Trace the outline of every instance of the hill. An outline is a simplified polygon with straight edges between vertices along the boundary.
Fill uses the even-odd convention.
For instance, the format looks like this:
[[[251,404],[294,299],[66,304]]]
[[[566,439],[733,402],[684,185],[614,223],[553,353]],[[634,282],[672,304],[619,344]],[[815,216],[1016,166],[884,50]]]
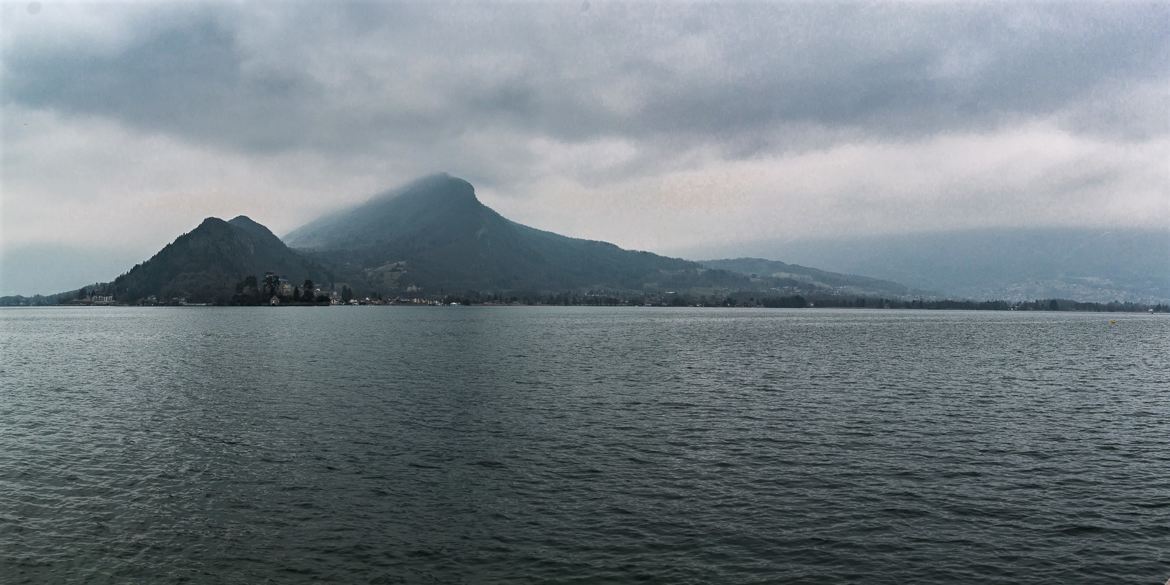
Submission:
[[[864,274],[955,297],[982,299],[1026,300],[1044,298],[1061,298],[1090,302],[1122,301],[1145,303],[1162,303],[1170,300],[1170,230],[1067,228],[1004,228],[832,239],[760,242],[736,246],[734,252],[776,257],[833,271]]]
[[[481,203],[469,182],[444,174],[429,176],[380,195],[356,207],[320,218],[286,235],[287,243],[334,267],[338,277],[384,292],[419,287],[427,292],[452,291],[531,291],[536,292],[582,290],[630,291],[654,291],[707,289],[744,290],[754,286],[747,276],[712,268],[694,262],[623,249],[610,243],[567,237],[512,222]],[[798,284],[775,281],[772,285]]]
[[[291,282],[300,282],[307,278],[322,282],[330,280],[332,275],[321,266],[290,249],[264,226],[243,215],[227,221],[210,216],[192,231],[182,235],[151,258],[115,279],[112,284],[113,295],[121,302],[132,302],[153,295],[161,299],[184,297],[193,302],[227,302],[235,291],[235,285],[248,276],[260,277],[269,271],[286,276]]]
[[[914,294],[935,295],[924,291],[916,291],[900,283],[857,275],[831,272],[784,262],[757,258],[726,259],[701,261],[702,265],[747,275],[753,278],[768,278],[789,279],[832,290],[840,294],[849,295],[874,295],[898,298]]]

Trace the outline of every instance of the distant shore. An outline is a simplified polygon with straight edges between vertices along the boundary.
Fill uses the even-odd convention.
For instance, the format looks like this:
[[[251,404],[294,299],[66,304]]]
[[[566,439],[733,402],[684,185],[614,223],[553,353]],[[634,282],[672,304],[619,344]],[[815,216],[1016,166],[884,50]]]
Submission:
[[[45,297],[18,297],[0,297],[0,307],[71,307],[86,308],[131,307],[185,308],[194,307],[345,307],[368,306],[401,307],[539,307],[562,306],[592,307],[667,308],[725,308],[748,309],[771,308],[796,309],[915,310],[937,311],[942,310],[1024,312],[1059,312],[1140,313],[1159,314],[1170,313],[1170,304],[1162,303],[1157,304],[1124,302],[1082,302],[1063,299],[1049,299],[1021,302],[997,301],[865,299],[806,299],[802,297],[783,297],[756,299],[722,304],[704,303],[690,303],[673,299],[655,302],[607,302],[611,299],[557,299],[562,302],[544,302],[539,300],[485,301],[451,297],[401,302],[394,300],[370,299],[353,300],[347,303],[289,303],[250,305],[223,303],[197,303],[151,304],[106,302],[96,303],[74,302],[61,303],[47,302]]]

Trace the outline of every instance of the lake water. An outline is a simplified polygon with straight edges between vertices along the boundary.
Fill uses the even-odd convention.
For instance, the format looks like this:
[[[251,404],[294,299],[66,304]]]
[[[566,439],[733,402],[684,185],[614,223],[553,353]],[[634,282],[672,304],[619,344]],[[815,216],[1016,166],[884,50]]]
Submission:
[[[0,583],[866,583],[1137,583],[1163,584],[1170,575],[1170,318],[1152,315],[871,311],[472,307],[335,307],[327,308],[54,308],[0,310]]]

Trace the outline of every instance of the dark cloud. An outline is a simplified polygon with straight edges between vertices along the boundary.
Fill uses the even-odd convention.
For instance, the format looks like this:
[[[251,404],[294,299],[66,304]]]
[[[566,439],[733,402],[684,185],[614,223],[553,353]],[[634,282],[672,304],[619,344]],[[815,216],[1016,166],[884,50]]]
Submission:
[[[85,215],[66,230],[82,242],[112,230],[107,226],[149,204],[156,221],[144,249],[205,215],[258,214],[278,231],[421,174],[444,170],[469,178],[504,214],[550,229],[652,249],[800,233],[888,232],[1004,225],[1150,224],[1170,218],[1167,159],[1170,151],[1170,4],[617,3],[537,4],[327,2],[323,3],[47,4],[35,14],[14,3],[0,4],[0,124],[4,243],[36,241],[63,212]]]
[[[214,5],[177,13],[135,31],[119,51],[97,55],[75,45],[57,48],[11,46],[4,54],[6,102],[111,117],[133,126],[246,151],[306,148],[333,152],[368,149],[386,140],[436,141],[470,130],[503,129],[574,142],[607,135],[693,144],[714,140],[762,149],[791,147],[775,128],[800,124],[853,129],[864,134],[911,136],[989,126],[1057,112],[1117,86],[1167,81],[1170,5],[931,6],[807,5],[680,6],[599,4],[586,13],[568,5],[467,7],[328,3],[296,6],[293,12]],[[1164,119],[1145,121],[1164,129]]]
[[[324,98],[309,80],[268,71],[246,74],[242,70],[244,58],[235,42],[234,33],[219,20],[205,15],[194,15],[131,38],[127,47],[113,54],[84,52],[71,47],[66,51],[21,51],[19,47],[5,55],[5,67],[9,74],[4,93],[5,101],[36,108],[49,108],[64,112],[108,117],[149,132],[168,133],[199,141],[224,143],[244,150],[282,148],[294,143],[299,123],[307,119],[305,107]]]

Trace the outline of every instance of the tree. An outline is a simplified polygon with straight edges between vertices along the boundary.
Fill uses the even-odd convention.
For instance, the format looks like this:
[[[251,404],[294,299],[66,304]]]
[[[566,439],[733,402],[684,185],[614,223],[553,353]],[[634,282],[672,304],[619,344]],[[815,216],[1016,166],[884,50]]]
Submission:
[[[270,272],[266,272],[264,276],[264,281],[263,292],[265,297],[268,298],[276,296],[279,291],[279,277],[274,273]]]
[[[348,303],[353,297],[352,291],[348,285],[343,285],[341,293],[341,298],[344,303]]]
[[[256,305],[260,303],[260,290],[255,276],[247,276],[235,285],[236,294],[230,298],[230,303],[234,305]]]
[[[294,287],[293,292],[293,297],[292,297],[294,302],[298,302],[302,299],[301,289],[298,287]]]
[[[302,286],[302,295],[305,301],[310,301],[314,300],[315,296],[315,286],[314,282],[310,279],[306,279]]]

